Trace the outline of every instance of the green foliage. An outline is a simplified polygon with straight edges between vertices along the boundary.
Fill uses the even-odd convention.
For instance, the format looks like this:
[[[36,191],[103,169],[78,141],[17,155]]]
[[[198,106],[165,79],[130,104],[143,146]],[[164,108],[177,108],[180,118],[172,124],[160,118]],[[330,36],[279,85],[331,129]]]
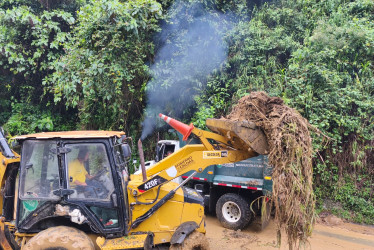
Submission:
[[[4,125],[4,129],[11,135],[15,135],[28,134],[37,132],[58,131],[64,131],[73,130],[75,126],[74,122],[75,122],[76,117],[71,115],[61,115],[59,116],[53,115],[54,110],[50,107],[44,107],[40,105],[31,106],[27,103],[22,103],[15,101],[17,100],[12,99],[11,108],[12,112],[6,123]]]
[[[358,222],[374,223],[374,199],[372,195],[373,185],[373,162],[369,155],[373,152],[370,144],[374,139],[374,100],[373,61],[374,49],[373,45],[374,37],[374,27],[373,16],[366,12],[358,12],[357,5],[362,9],[368,9],[368,1],[358,1],[341,7],[331,14],[329,19],[319,21],[311,35],[305,39],[305,46],[293,52],[288,69],[288,88],[284,94],[300,112],[332,139],[330,145],[326,148],[317,140],[316,146],[324,156],[325,164],[317,163],[317,172],[316,177],[320,178],[321,184],[330,188],[321,188],[319,184],[317,188],[333,196],[334,200],[342,203],[344,209],[354,212],[353,219]],[[371,12],[374,6],[371,3]],[[322,165],[324,170],[320,171]],[[343,185],[337,184],[343,182]]]
[[[7,0],[0,3],[0,77],[0,107],[2,111],[0,113],[0,124],[4,124],[10,118],[8,126],[12,133],[21,133],[38,131],[51,129],[51,121],[47,118],[56,120],[61,118],[65,111],[55,113],[60,108],[57,106],[49,108],[54,112],[44,117],[40,117],[40,122],[33,121],[33,124],[24,125],[23,122],[30,122],[34,118],[26,119],[23,114],[18,114],[21,109],[16,105],[16,101],[20,103],[31,110],[34,109],[36,114],[40,109],[41,102],[44,107],[49,105],[51,96],[45,92],[41,84],[43,77],[51,71],[50,64],[63,54],[62,45],[69,37],[70,26],[74,21],[73,14],[65,11],[63,7],[74,12],[77,5],[75,1],[55,1],[52,5],[51,1],[13,1]],[[41,3],[48,5],[49,10],[46,10]],[[66,2],[72,3],[69,6],[65,5]],[[54,125],[54,129],[59,128]]]
[[[205,92],[205,96],[200,96],[196,98],[197,105],[200,109],[193,115],[192,121],[196,127],[203,129],[207,129],[205,122],[207,118],[218,117],[226,113],[230,106],[230,102],[225,101],[230,97],[228,90],[230,86],[227,82],[223,87],[221,84],[222,83],[212,80],[207,83],[207,90],[210,90],[210,94],[209,92]],[[206,96],[208,98],[203,98]]]
[[[142,101],[142,94],[141,90],[148,77],[146,62],[152,54],[153,50],[151,39],[153,32],[158,30],[157,20],[161,17],[160,5],[153,0],[133,1],[122,2],[114,0],[112,1],[94,1],[80,9],[77,19],[77,24],[72,33],[72,38],[64,45],[65,55],[54,62],[52,66],[55,72],[46,78],[44,83],[49,85],[54,94],[56,103],[63,100],[68,107],[77,107],[80,112],[81,123],[83,127],[100,129],[109,128],[127,128],[125,119],[135,119],[141,115],[139,111]]]
[[[289,66],[289,87],[285,95],[292,98],[295,106],[300,106],[303,115],[309,118],[310,122],[314,124],[334,138],[336,143],[341,143],[343,138],[351,133],[357,133],[364,140],[372,140],[374,135],[370,133],[374,128],[372,114],[374,101],[373,97],[374,89],[372,57],[374,53],[373,47],[374,33],[373,35],[374,24],[365,18],[349,20],[339,20],[343,14],[339,11],[333,15],[329,21],[322,21],[316,28],[311,37],[307,38],[304,46],[293,53],[293,57]]]
[[[61,11],[56,11],[50,12],[44,11],[38,14],[34,13],[30,7],[24,6],[19,6],[5,11],[0,9],[0,46],[2,50],[0,65],[4,65],[4,69],[8,69],[14,74],[22,73],[23,76],[28,76],[34,74],[38,71],[48,70],[48,64],[60,56],[56,52],[61,44],[65,42],[69,35],[64,29],[63,25],[68,25],[73,23],[74,19],[71,14]]]
[[[326,210],[327,207],[323,208],[324,204],[324,200],[329,200],[330,202],[332,197],[335,204],[336,205],[328,207],[332,212],[339,216],[343,217],[345,219],[354,221],[360,223],[374,224],[374,203],[372,197],[370,186],[372,182],[367,176],[363,178],[359,178],[356,180],[352,180],[351,176],[345,176],[342,183],[335,182],[337,183],[330,187],[324,186],[320,186],[316,187],[316,195],[320,198],[319,202],[321,207],[320,210]],[[358,189],[357,184],[363,188]]]
[[[241,97],[251,91],[264,90],[272,95],[281,96],[286,103],[296,109],[314,125],[331,138],[328,145],[321,136],[314,135],[314,146],[319,152],[315,157],[314,171],[317,196],[330,198],[342,204],[342,210],[354,211],[353,218],[362,218],[362,222],[373,223],[374,195],[374,160],[372,156],[374,136],[374,80],[373,73],[374,39],[373,2],[366,0],[350,2],[339,0],[317,1],[298,1],[284,0],[273,4],[265,4],[253,13],[253,18],[249,21],[242,21],[229,33],[228,40],[230,48],[228,59],[222,70],[212,77],[204,94],[198,98],[199,105],[194,120],[200,125],[204,119],[210,116],[220,116],[229,112],[228,107]],[[215,105],[214,96],[221,97],[225,106]]]
[[[51,131],[54,129],[52,120],[50,112],[39,112],[42,110],[35,110],[35,107],[31,107],[26,104],[18,103],[12,103],[12,110],[13,110],[12,114],[4,127],[11,135],[15,135],[32,133],[36,131]]]

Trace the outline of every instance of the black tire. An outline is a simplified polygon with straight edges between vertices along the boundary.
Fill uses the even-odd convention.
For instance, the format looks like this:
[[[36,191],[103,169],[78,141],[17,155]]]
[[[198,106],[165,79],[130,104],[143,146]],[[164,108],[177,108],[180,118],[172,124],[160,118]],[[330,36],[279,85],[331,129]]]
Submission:
[[[218,200],[216,206],[216,215],[223,227],[234,230],[242,229],[246,227],[249,223],[251,221],[252,215],[249,204],[244,198],[237,194],[232,193],[228,193],[221,196]]]
[[[23,249],[26,250],[87,250],[94,250],[95,247],[91,239],[83,232],[77,229],[71,227],[61,226],[49,228],[40,232],[28,241]]]
[[[177,244],[171,245],[169,249],[172,250],[209,250],[209,243],[205,235],[197,231],[194,231],[186,237],[182,244]]]

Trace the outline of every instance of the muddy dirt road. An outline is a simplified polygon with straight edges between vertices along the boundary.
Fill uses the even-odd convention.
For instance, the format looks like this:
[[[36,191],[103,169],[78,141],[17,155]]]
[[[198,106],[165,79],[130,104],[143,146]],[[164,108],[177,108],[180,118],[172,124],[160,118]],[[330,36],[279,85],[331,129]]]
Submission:
[[[327,250],[346,250],[344,249],[355,250],[357,249],[364,250],[374,249],[374,227],[357,225],[350,223],[345,223],[340,221],[339,223],[330,223],[332,224],[320,222],[316,224],[312,237],[310,239],[310,246],[307,246],[306,249]],[[276,229],[273,220],[263,232],[256,232],[253,228],[249,227],[241,231],[235,231],[226,229],[221,226],[216,218],[210,215],[207,215],[207,236],[212,250],[238,250],[261,249],[267,249],[276,250]],[[280,249],[288,249],[286,242],[286,238],[282,237],[282,245]]]

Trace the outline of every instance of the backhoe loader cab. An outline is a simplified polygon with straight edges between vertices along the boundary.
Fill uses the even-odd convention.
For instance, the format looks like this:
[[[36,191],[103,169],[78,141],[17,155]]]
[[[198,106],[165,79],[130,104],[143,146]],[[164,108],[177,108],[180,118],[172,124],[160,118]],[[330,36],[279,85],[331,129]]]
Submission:
[[[124,134],[119,132],[84,132],[78,133],[74,132],[66,133],[45,133],[18,137],[22,144],[22,149],[19,182],[19,192],[16,225],[19,232],[35,233],[53,226],[66,225],[75,227],[85,231],[97,232],[108,237],[112,237],[123,234],[125,230],[125,224],[128,219],[128,211],[126,211],[126,200],[119,197],[127,197],[124,193],[125,182],[119,181],[125,179],[121,176],[126,170],[126,159],[130,156],[122,153],[122,145],[116,141]]]
[[[11,215],[4,209],[2,214],[5,219],[5,226],[8,231],[7,239],[13,248],[19,248],[34,234],[49,228],[59,226],[67,226],[78,229],[89,234],[99,234],[107,238],[111,238],[126,235],[129,215],[126,188],[128,178],[127,169],[128,160],[131,154],[130,148],[124,139],[126,135],[122,132],[92,131],[76,131],[68,132],[42,133],[16,137],[21,145],[21,159],[18,177],[16,182],[16,174],[6,180],[6,186],[17,186],[17,191],[13,190],[12,198],[15,202],[16,216]],[[13,235],[10,240],[10,231]]]

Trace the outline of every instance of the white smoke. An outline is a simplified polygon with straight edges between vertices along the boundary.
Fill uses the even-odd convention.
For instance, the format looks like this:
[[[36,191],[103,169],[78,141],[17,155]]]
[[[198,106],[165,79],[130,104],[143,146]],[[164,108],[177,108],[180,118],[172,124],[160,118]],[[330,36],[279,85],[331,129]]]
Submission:
[[[167,13],[174,13],[175,17],[171,18],[166,24],[162,26],[162,31],[155,41],[162,45],[156,54],[154,63],[151,67],[152,79],[147,85],[147,106],[145,112],[145,119],[142,124],[143,128],[141,139],[145,139],[148,135],[152,133],[156,125],[157,117],[158,113],[164,113],[178,119],[185,110],[195,103],[195,97],[205,88],[208,76],[223,63],[227,56],[227,50],[224,41],[224,31],[227,27],[229,23],[224,15],[211,10],[207,11],[202,4],[193,3],[175,2]]]

